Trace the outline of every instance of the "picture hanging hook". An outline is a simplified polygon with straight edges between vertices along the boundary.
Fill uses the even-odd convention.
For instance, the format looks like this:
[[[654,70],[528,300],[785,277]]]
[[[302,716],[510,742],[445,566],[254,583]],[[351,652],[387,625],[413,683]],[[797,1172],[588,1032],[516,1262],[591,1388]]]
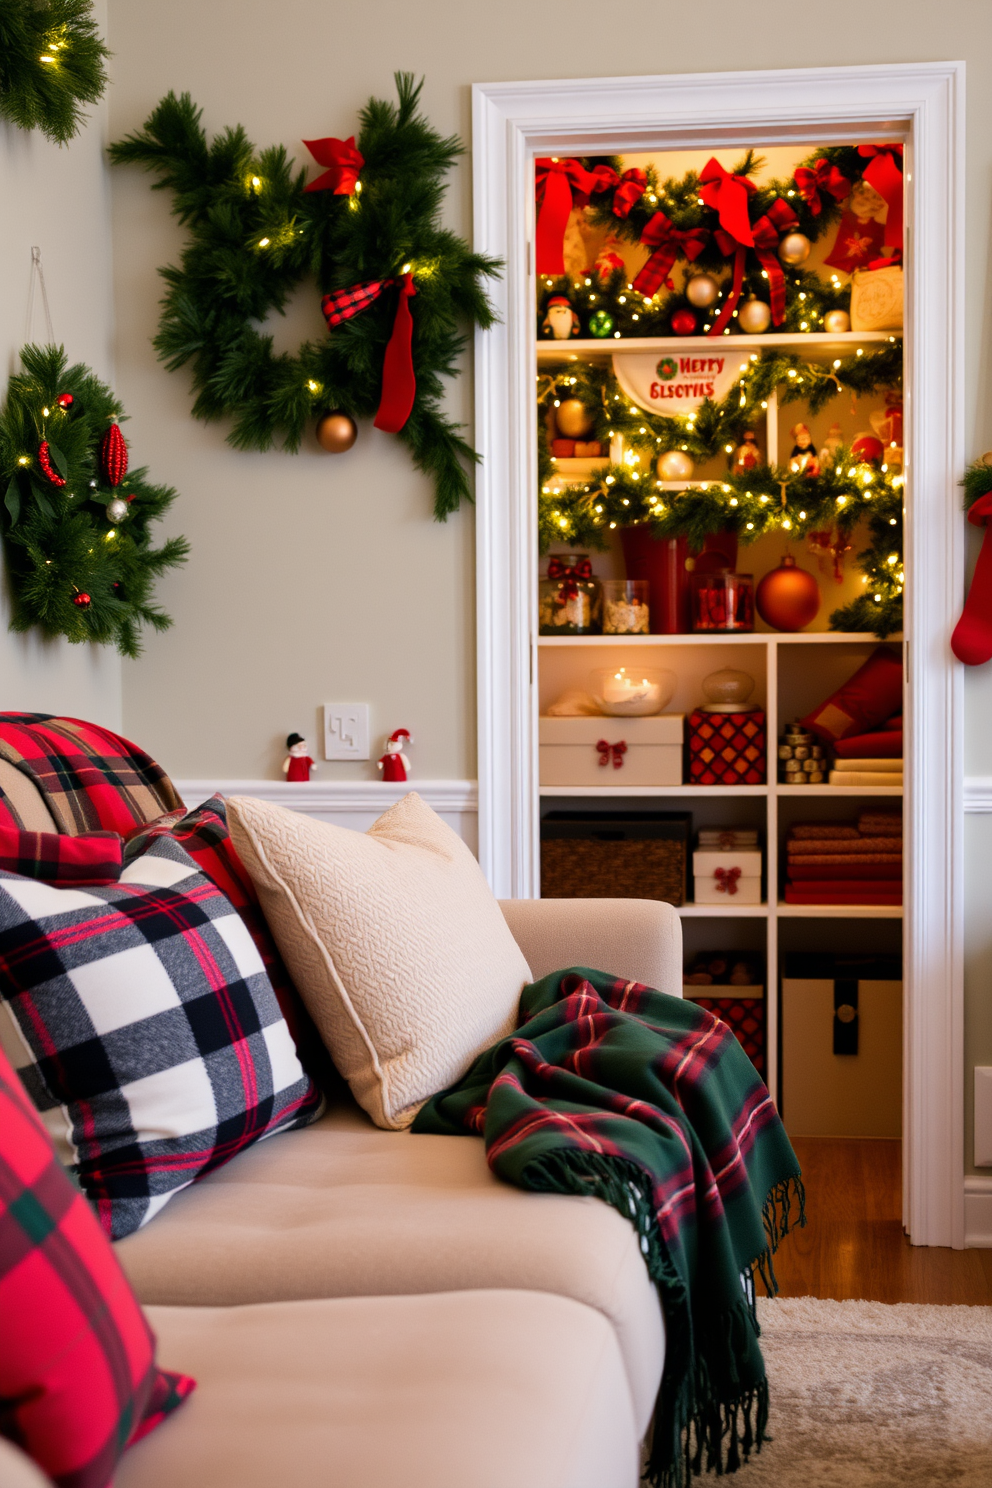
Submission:
[[[45,280],[40,246],[31,246],[31,271],[29,285],[25,334],[24,340],[27,345],[32,342],[32,327],[34,315],[35,287],[37,283],[40,287],[41,302],[44,313],[48,345],[54,344],[54,334]]]

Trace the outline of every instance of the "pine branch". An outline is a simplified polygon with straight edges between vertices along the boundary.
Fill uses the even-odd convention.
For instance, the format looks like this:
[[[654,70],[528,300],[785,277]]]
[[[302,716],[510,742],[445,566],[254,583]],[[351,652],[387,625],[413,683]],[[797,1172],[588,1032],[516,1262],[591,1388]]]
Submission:
[[[23,129],[40,128],[51,141],[64,145],[76,135],[83,121],[82,105],[98,102],[108,84],[105,63],[111,55],[99,36],[90,0],[0,0],[0,116]]]

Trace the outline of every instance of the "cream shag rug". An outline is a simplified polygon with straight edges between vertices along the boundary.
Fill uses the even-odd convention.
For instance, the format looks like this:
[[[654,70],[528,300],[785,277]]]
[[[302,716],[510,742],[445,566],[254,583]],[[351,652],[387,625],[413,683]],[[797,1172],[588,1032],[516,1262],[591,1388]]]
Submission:
[[[992,1488],[992,1308],[800,1299],[758,1299],[762,1343],[771,1389],[770,1441],[735,1480],[740,1488],[928,1488],[944,1484],[960,1488]]]

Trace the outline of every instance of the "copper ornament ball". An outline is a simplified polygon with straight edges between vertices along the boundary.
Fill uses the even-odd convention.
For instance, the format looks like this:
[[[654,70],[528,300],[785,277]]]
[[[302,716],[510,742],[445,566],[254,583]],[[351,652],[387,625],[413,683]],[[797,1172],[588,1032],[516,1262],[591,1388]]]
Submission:
[[[827,332],[833,334],[844,333],[850,331],[851,327],[850,315],[847,311],[840,309],[828,311],[824,318],[824,327]]]
[[[694,461],[688,453],[680,450],[669,450],[660,455],[657,464],[659,478],[666,481],[678,481],[691,479],[694,469]]]
[[[774,629],[781,632],[796,632],[811,623],[819,611],[821,600],[819,586],[813,574],[797,566],[795,558],[786,554],[778,568],[767,573],[759,583],[755,595],[755,604],[761,618]]]
[[[797,266],[805,262],[811,252],[811,242],[804,234],[797,232],[790,232],[783,237],[778,247],[778,255],[782,263],[788,266]]]
[[[752,334],[766,332],[771,322],[771,310],[768,304],[758,298],[750,298],[740,308],[738,314],[738,320],[740,328],[747,333]]]
[[[685,285],[685,295],[691,305],[699,309],[705,309],[715,305],[719,292],[719,285],[717,280],[711,275],[707,273],[699,273],[691,277]]]
[[[316,437],[318,442],[325,451],[336,454],[345,452],[353,446],[357,438],[358,430],[355,421],[346,413],[340,410],[331,410],[319,419],[316,428]]]
[[[582,401],[576,398],[571,398],[561,402],[560,406],[555,411],[555,419],[560,436],[567,439],[584,439],[592,431],[594,424],[593,414]]]

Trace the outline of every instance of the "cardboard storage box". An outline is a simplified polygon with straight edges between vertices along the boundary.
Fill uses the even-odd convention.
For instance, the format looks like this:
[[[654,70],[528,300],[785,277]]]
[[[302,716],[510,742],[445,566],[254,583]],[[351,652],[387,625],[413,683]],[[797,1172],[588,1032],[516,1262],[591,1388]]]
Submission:
[[[694,895],[696,903],[711,904],[760,904],[762,900],[762,853],[760,849],[732,849],[697,849],[693,854]]]
[[[655,899],[679,905],[685,902],[688,849],[691,830],[690,813],[643,811],[555,812],[548,813],[541,821],[541,897],[625,897]]]
[[[684,714],[663,714],[651,717],[542,717],[539,721],[540,784],[545,785],[572,785],[612,787],[620,791],[630,786],[655,785],[677,785],[682,783]]]
[[[850,957],[793,953],[785,957],[781,1007],[782,1061],[782,1115],[790,1136],[901,1137],[902,1079],[902,991],[900,957]]]

